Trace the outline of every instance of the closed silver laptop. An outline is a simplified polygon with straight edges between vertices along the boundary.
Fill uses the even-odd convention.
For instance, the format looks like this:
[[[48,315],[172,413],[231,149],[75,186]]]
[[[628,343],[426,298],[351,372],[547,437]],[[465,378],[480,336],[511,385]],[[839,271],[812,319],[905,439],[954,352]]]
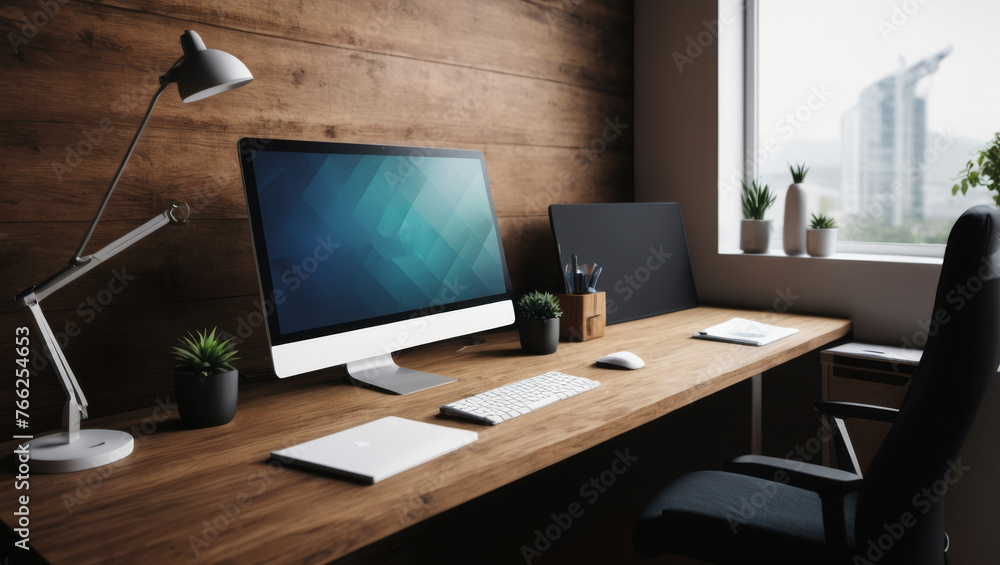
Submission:
[[[272,457],[284,462],[318,471],[331,473],[361,482],[371,484],[422,464],[477,440],[479,435],[475,432],[420,422],[397,417],[387,417],[284,449],[270,452]]]

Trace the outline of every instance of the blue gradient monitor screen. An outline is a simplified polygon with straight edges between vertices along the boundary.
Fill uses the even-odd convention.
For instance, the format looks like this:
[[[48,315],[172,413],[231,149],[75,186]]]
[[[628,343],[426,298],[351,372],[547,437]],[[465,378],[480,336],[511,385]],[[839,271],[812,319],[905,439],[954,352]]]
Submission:
[[[471,151],[284,141],[257,142],[257,146],[243,142],[240,146],[260,276],[265,298],[274,302],[269,320],[270,338],[276,343],[458,309],[508,298],[510,286],[482,154]]]

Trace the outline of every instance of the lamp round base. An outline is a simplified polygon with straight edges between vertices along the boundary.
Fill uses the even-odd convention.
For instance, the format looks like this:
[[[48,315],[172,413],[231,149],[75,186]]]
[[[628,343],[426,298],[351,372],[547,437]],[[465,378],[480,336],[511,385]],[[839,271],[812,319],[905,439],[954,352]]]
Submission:
[[[43,473],[61,473],[77,471],[106,465],[124,458],[133,451],[134,441],[131,435],[125,432],[111,430],[87,429],[80,431],[78,439],[70,443],[65,443],[65,432],[53,434],[32,440],[28,442],[28,455],[31,466],[31,471]]]

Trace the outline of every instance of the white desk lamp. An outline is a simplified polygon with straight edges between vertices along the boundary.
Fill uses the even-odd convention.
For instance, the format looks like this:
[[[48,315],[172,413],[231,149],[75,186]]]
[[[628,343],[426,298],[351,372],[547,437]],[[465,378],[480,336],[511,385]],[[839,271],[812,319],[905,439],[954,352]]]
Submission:
[[[69,472],[101,466],[127,457],[133,451],[133,439],[129,433],[113,430],[80,429],[80,420],[87,417],[88,403],[57,341],[40,308],[41,301],[82,275],[168,223],[185,223],[191,210],[185,203],[177,204],[92,255],[84,256],[84,251],[160,96],[170,84],[176,82],[181,99],[187,103],[242,86],[252,81],[253,77],[245,65],[235,57],[222,51],[207,49],[197,32],[187,30],[180,39],[184,54],[159,80],[160,84],[124,157],[112,180],[93,220],[80,245],[67,266],[40,284],[22,291],[15,300],[29,311],[45,345],[67,397],[63,420],[66,431],[34,439],[28,443],[32,470],[45,473]]]

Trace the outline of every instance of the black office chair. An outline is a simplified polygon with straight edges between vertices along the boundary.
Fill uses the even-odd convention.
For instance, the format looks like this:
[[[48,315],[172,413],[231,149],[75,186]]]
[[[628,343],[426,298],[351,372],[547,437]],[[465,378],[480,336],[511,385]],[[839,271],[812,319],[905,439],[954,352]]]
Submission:
[[[1000,238],[1000,210],[994,206],[976,206],[963,213],[950,233],[935,300],[932,322],[924,352],[899,410],[836,401],[816,403],[834,426],[843,430],[843,419],[859,417],[894,422],[863,478],[857,473],[771,457],[743,456],[726,463],[726,472],[706,471],[685,474],[661,491],[644,509],[632,537],[637,552],[650,557],[670,553],[721,564],[814,564],[818,563],[945,564],[947,539],[944,529],[944,493],[965,472],[957,456],[978,412],[990,379],[996,374],[1000,360],[1000,270],[994,262]],[[840,445],[838,453],[850,451]]]

